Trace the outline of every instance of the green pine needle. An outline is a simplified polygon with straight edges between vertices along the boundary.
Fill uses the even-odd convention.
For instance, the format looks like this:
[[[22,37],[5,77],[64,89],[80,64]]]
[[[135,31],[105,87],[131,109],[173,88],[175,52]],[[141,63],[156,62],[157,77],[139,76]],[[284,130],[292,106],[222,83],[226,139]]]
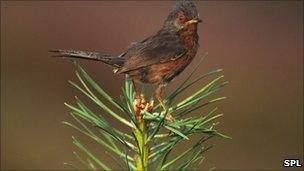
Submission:
[[[131,79],[126,75],[124,88],[122,88],[122,94],[119,99],[114,98],[95,81],[79,64],[75,62],[76,69],[75,73],[80,83],[69,81],[70,84],[78,90],[86,98],[81,100],[76,95],[75,100],[75,106],[69,103],[65,103],[75,123],[69,122],[62,122],[66,125],[73,128],[86,136],[101,146],[105,151],[106,157],[112,159],[120,169],[133,170],[166,170],[170,169],[185,170],[189,169],[193,164],[197,168],[205,158],[205,152],[211,148],[206,147],[206,141],[212,137],[232,138],[221,133],[215,128],[218,123],[217,119],[223,114],[215,114],[216,108],[205,114],[200,114],[192,117],[191,114],[198,114],[200,109],[219,102],[227,98],[225,97],[219,97],[208,100],[214,93],[222,89],[229,82],[223,81],[224,75],[218,76],[210,82],[203,85],[189,96],[176,103],[174,99],[183,92],[207,77],[216,75],[222,71],[222,69],[215,70],[202,75],[192,81],[190,80],[208,54],[206,53],[197,65],[184,81],[168,96],[165,98],[166,110],[161,109],[160,104],[154,105],[153,111],[142,111],[138,114],[142,117],[135,116],[134,102],[135,94]],[[73,137],[73,144],[82,152],[84,157],[75,152],[74,154],[86,170],[112,170],[113,164],[105,162],[90,150],[77,139]],[[198,135],[204,135],[195,144],[175,155],[171,152],[175,150],[178,145],[192,139],[193,134]],[[111,117],[119,123],[126,126],[125,129],[115,126],[106,118]],[[94,111],[87,106],[88,103],[95,104],[100,111]],[[173,122],[165,119],[170,114],[175,118]],[[81,169],[71,164],[64,163],[74,169]],[[140,91],[145,94],[146,86],[145,83]],[[153,101],[152,97],[149,102]]]

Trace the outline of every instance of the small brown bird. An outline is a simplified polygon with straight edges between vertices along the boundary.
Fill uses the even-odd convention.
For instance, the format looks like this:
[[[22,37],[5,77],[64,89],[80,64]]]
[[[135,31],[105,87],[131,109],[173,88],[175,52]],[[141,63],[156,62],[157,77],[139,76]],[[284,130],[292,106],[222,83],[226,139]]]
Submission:
[[[140,82],[159,85],[155,92],[156,97],[162,104],[162,91],[163,87],[184,70],[193,59],[197,53],[199,37],[197,33],[198,23],[202,21],[199,17],[196,7],[192,1],[183,0],[177,4],[169,14],[161,29],[153,35],[139,42],[132,43],[123,53],[117,56],[94,52],[88,52],[76,50],[52,50],[49,52],[55,52],[57,57],[79,58],[100,61],[114,67],[114,73],[119,74],[128,74],[132,79],[137,98],[140,98],[140,94],[136,88],[135,83]]]

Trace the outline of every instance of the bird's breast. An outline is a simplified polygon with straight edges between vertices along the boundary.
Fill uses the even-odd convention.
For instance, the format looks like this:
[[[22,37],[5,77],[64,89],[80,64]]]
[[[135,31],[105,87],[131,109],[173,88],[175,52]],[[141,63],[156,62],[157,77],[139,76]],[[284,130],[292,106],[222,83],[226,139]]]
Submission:
[[[165,83],[165,84],[169,82],[183,71],[190,63],[196,54],[196,50],[191,50],[179,58],[175,60],[173,60],[163,63],[156,64],[141,68],[138,70],[131,71],[130,74],[136,81],[148,83],[153,84]]]

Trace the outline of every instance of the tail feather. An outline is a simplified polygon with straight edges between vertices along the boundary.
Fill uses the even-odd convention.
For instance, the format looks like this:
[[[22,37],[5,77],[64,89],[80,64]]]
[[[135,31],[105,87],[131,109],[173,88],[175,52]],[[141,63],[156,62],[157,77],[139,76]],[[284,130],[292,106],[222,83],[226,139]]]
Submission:
[[[100,61],[109,65],[120,68],[124,63],[124,58],[114,56],[106,54],[102,54],[95,52],[91,52],[76,50],[68,50],[54,49],[56,50],[51,50],[48,52],[55,53],[52,57],[59,57],[76,58],[80,58],[90,60]]]

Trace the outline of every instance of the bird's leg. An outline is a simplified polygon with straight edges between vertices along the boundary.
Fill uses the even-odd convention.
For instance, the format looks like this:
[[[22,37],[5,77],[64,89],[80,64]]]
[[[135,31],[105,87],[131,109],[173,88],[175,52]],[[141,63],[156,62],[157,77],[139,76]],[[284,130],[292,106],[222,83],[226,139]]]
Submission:
[[[136,80],[132,79],[132,83],[135,94],[135,99],[141,99],[141,93],[139,92],[135,83],[135,81]]]
[[[164,112],[165,111],[169,110],[164,102],[163,98],[162,97],[162,91],[164,86],[163,84],[159,84],[155,92],[155,96],[156,98],[159,102],[163,108]],[[173,116],[169,113],[168,113],[166,117],[166,120],[169,122],[173,122],[174,120]]]
[[[160,83],[155,91],[155,96],[156,98],[159,102],[163,108],[165,111],[167,107],[166,106],[163,101],[162,96],[163,85],[161,84]]]

